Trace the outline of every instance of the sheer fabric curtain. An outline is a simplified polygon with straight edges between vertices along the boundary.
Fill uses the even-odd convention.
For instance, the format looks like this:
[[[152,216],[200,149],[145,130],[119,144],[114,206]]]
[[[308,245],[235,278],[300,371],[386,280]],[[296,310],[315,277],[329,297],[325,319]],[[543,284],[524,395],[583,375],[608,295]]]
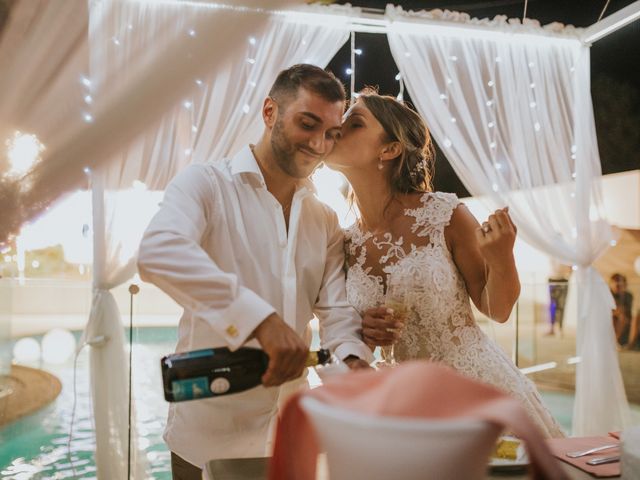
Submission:
[[[10,16],[1,33],[0,40],[0,91],[5,93],[0,96],[0,201],[3,206],[0,224],[0,242],[17,233],[25,219],[34,217],[44,207],[38,202],[27,202],[26,197],[30,189],[30,180],[22,178],[25,172],[12,173],[7,153],[7,144],[17,132],[28,135],[35,135],[46,148],[42,156],[51,152],[58,137],[83,126],[82,118],[78,112],[82,110],[82,98],[76,91],[80,74],[86,71],[88,65],[87,32],[87,8],[85,0],[70,0],[63,2],[52,2],[45,0],[16,0],[12,5]],[[56,183],[55,175],[50,181],[49,189]]]
[[[612,297],[605,283],[592,266],[593,261],[607,248],[611,239],[611,231],[603,216],[600,182],[601,174],[590,93],[589,47],[580,43],[576,29],[554,25],[543,29],[533,22],[510,24],[501,18],[490,21],[470,21],[465,15],[438,11],[420,13],[421,27],[414,24],[410,15],[397,8],[388,7],[387,15],[391,22],[388,33],[392,53],[414,102],[457,174],[472,194],[489,196],[494,208],[507,205],[525,241],[563,262],[577,266],[578,292],[578,321],[577,354],[582,360],[577,366],[573,432],[577,435],[600,434],[624,428],[629,412],[619,367],[611,319]]]
[[[176,172],[189,163],[218,159],[233,154],[249,142],[257,141],[263,126],[260,110],[269,88],[279,71],[294,64],[303,62],[325,67],[349,36],[349,17],[358,13],[359,9],[346,6],[304,6],[289,10],[263,10],[264,22],[260,29],[248,30],[235,42],[233,55],[215,69],[203,75],[192,75],[189,79],[190,89],[153,125],[118,152],[109,162],[107,187],[112,188],[126,188],[135,180],[143,181],[151,190],[163,189]],[[100,20],[103,15],[96,13],[97,28],[92,30],[92,75],[109,88],[126,81],[138,52],[147,48],[155,42],[158,29],[168,28],[172,35],[194,38],[200,34],[193,27],[195,19],[214,14],[217,10],[206,4],[185,6],[177,2],[130,2],[117,4],[117,22],[106,25]],[[105,72],[118,72],[110,77]]]
[[[135,272],[135,251],[145,227],[154,212],[152,205],[140,205],[144,195],[128,201],[121,195],[125,189],[162,189],[177,171],[189,162],[220,158],[232,153],[247,142],[256,140],[262,131],[261,106],[270,85],[279,71],[294,63],[307,62],[325,66],[349,36],[347,20],[333,21],[328,29],[314,7],[303,12],[291,13],[261,11],[264,21],[259,28],[243,28],[244,10],[235,11],[234,25],[245,33],[235,39],[234,54],[209,74],[191,76],[188,83],[191,87],[168,112],[158,119],[142,134],[127,144],[121,144],[121,151],[108,161],[108,166],[92,173],[95,270],[93,305],[85,334],[87,338],[110,337],[105,347],[92,349],[92,378],[102,380],[92,383],[97,442],[96,460],[99,473],[107,478],[117,478],[126,466],[127,426],[127,363],[120,313],[110,290],[131,278]],[[178,2],[98,2],[93,5],[90,22],[91,92],[96,98],[129,81],[141,53],[154,46],[159,33],[195,39],[200,33],[196,25],[205,17],[218,15],[218,10],[206,4],[182,4]],[[139,228],[115,230],[114,225],[133,215]],[[139,451],[133,465],[141,476],[144,472],[144,463]],[[221,36],[216,44],[228,46],[228,38]],[[136,439],[134,422],[132,438]],[[183,55],[191,55],[188,48]]]
[[[63,194],[87,184],[83,169],[89,167],[95,169],[109,161],[129,143],[152,126],[191,89],[193,78],[213,71],[229,59],[249,34],[265,27],[267,18],[263,8],[278,8],[292,4],[294,0],[244,0],[239,8],[232,2],[214,4],[210,15],[192,16],[191,28],[199,34],[193,36],[172,30],[172,21],[156,27],[153,48],[139,49],[132,55],[125,81],[119,81],[121,72],[112,71],[101,78],[109,87],[96,92],[101,79],[89,75],[88,21],[87,6],[100,15],[93,17],[94,26],[101,23],[127,28],[136,25],[138,19],[113,16],[119,6],[138,3],[140,16],[148,9],[184,3],[184,8],[197,5],[192,2],[119,0],[72,0],[61,2],[16,0],[0,41],[0,87],[11,94],[0,97],[0,140],[3,146],[0,152],[0,196],[9,205],[0,228],[0,241],[5,240],[23,222],[32,218]],[[38,163],[18,179],[8,176],[9,167],[3,143],[17,131],[36,135],[45,148]],[[122,46],[121,39],[109,38],[114,46]]]

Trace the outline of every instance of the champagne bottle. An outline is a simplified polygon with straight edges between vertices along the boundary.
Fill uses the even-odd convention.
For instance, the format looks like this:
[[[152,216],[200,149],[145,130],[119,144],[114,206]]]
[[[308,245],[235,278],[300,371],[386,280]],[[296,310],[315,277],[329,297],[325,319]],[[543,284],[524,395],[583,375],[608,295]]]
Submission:
[[[243,347],[231,352],[227,347],[220,347],[173,354],[161,358],[161,365],[165,399],[170,402],[176,402],[206,398],[241,392],[255,387],[261,384],[261,378],[268,366],[269,358],[265,352],[257,348]],[[310,351],[306,363],[306,367],[329,363],[331,359],[331,353],[325,349]]]

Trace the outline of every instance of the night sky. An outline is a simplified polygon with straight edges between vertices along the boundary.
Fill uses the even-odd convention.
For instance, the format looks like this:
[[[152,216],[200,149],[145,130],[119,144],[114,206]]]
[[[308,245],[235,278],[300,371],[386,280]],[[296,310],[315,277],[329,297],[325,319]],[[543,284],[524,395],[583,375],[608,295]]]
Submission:
[[[592,94],[603,174],[640,169],[640,19],[629,25],[594,43],[591,49]],[[363,50],[362,55],[356,57],[356,91],[368,85],[379,87],[380,93],[396,95],[400,84],[394,79],[399,70],[393,61],[385,35],[379,34],[356,33],[356,47]],[[580,27],[587,27],[596,22],[607,0],[528,0],[527,17],[539,20],[544,25],[555,21]],[[497,15],[506,15],[510,18],[522,18],[524,1],[516,0],[472,1],[468,0],[428,1],[393,2],[407,10],[429,10],[437,8],[465,12],[476,18],[492,18]],[[435,168],[434,189],[453,192],[461,196],[469,195],[442,153],[438,149]],[[348,41],[327,67],[341,78],[348,88],[350,80],[345,71],[350,63],[350,49]],[[335,3],[349,3],[355,6],[382,9],[390,1],[339,1]],[[634,0],[610,0],[604,17],[630,4]],[[410,102],[410,95],[405,91],[404,98]]]

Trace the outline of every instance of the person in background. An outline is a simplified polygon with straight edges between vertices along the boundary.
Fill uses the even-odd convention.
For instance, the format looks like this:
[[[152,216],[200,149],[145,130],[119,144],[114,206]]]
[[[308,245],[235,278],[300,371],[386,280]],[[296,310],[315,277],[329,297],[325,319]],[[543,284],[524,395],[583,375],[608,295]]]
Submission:
[[[548,279],[550,303],[549,305],[550,321],[550,327],[546,335],[554,335],[556,324],[558,328],[558,332],[562,335],[563,329],[563,322],[564,312],[568,290],[568,277],[570,273],[570,267],[557,264],[556,262],[553,262],[554,267],[553,276]]]
[[[368,367],[373,355],[361,337],[361,318],[345,297],[343,235],[334,212],[316,199],[309,176],[332,149],[341,132],[341,120],[345,104],[344,86],[331,74],[313,65],[296,65],[280,73],[263,103],[262,114],[265,128],[259,141],[240,150],[234,157],[225,159],[211,158],[207,162],[190,165],[169,184],[158,214],[153,218],[140,245],[138,265],[141,278],[157,285],[185,309],[179,324],[178,352],[225,346],[233,350],[244,345],[262,348],[271,358],[261,386],[235,395],[171,404],[164,438],[172,453],[173,479],[201,479],[203,465],[211,459],[269,456],[271,432],[280,405],[288,395],[307,384],[303,375],[311,337],[309,323],[315,313],[319,320],[321,343],[352,368]]]
[[[610,288],[615,301],[615,308],[612,313],[613,324],[617,342],[621,346],[626,344],[630,336],[630,330],[632,314],[633,296],[627,289],[627,280],[625,276],[619,273],[614,273],[610,278]],[[636,327],[636,336],[637,334],[637,325]]]

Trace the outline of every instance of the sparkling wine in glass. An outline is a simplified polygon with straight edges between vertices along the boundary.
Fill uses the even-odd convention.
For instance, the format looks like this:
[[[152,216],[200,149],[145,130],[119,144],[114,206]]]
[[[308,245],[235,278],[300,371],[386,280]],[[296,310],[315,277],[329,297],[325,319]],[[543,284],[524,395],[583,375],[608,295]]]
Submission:
[[[406,322],[409,311],[409,301],[410,285],[406,278],[400,277],[394,277],[390,276],[388,280],[384,306],[394,311],[392,315],[394,322],[404,324]],[[382,365],[392,367],[397,365],[395,358],[395,342],[387,346],[381,346]],[[397,329],[393,329],[395,334],[404,327],[400,327]]]

